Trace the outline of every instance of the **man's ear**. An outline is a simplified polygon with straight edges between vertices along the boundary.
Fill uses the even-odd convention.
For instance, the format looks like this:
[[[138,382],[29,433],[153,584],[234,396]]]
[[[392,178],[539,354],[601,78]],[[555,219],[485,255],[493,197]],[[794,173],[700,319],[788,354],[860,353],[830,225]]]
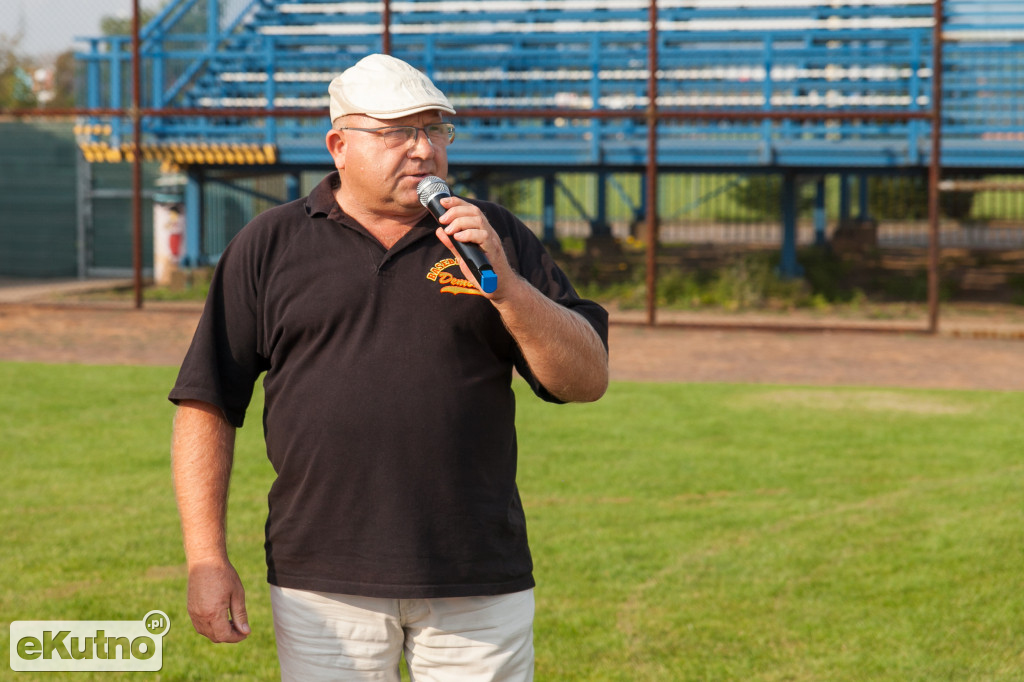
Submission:
[[[334,161],[335,168],[340,169],[344,168],[344,164],[346,145],[344,132],[332,128],[326,135],[326,146]]]

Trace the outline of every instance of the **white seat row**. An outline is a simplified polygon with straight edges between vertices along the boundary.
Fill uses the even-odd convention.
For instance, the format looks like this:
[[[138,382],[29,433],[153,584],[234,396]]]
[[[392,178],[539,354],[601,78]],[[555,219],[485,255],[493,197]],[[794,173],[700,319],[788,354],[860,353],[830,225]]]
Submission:
[[[797,95],[783,93],[770,96],[770,104],[775,107],[880,107],[905,108],[914,103],[922,107],[928,106],[929,96],[921,95],[915,99],[906,94],[850,94],[828,91],[823,93],[813,92]],[[534,108],[547,107],[589,109],[595,107],[593,98],[575,93],[557,93],[549,96],[495,97],[464,95],[453,95],[449,98],[456,107],[500,108]],[[663,95],[658,97],[658,105],[670,107],[764,107],[767,100],[762,94],[745,95],[693,94],[689,95]],[[198,106],[213,108],[262,108],[268,105],[267,97],[203,97],[198,100]],[[619,94],[598,98],[598,105],[602,108],[616,110],[645,107],[649,99],[642,95]],[[297,97],[282,96],[274,98],[274,108],[327,108],[328,97]]]
[[[909,80],[916,74],[919,79],[931,78],[931,69],[926,67],[919,68],[880,66],[858,66],[848,67],[829,65],[821,68],[810,68],[790,66],[773,67],[770,71],[771,81],[779,83],[808,80],[889,82]],[[535,82],[539,81],[558,82],[566,81],[589,82],[595,74],[589,70],[508,70],[494,68],[481,70],[439,71],[433,75],[434,80],[445,82]],[[763,67],[749,66],[720,67],[658,70],[657,75],[661,81],[696,81],[763,82],[768,72]],[[290,71],[274,73],[274,81],[280,83],[310,82],[315,83],[330,82],[335,75],[331,72],[314,72]],[[646,82],[649,72],[645,69],[599,70],[596,77],[603,82],[622,81]],[[266,72],[226,72],[219,75],[220,81],[228,83],[264,83],[270,78]]]
[[[795,32],[819,31],[920,29],[929,29],[935,25],[931,17],[884,17],[850,17],[755,19],[707,19],[683,21],[657,21],[658,30],[665,33],[760,32],[784,31]],[[389,29],[393,35],[407,35],[454,34],[458,35],[527,34],[551,33],[556,34],[607,33],[646,33],[649,29],[649,22],[645,20],[582,21],[571,20],[550,22],[502,21],[407,23],[393,23]],[[346,20],[338,23],[328,22],[300,25],[268,25],[258,27],[261,34],[273,36],[285,36],[346,35],[350,36],[379,34],[383,27],[379,22],[359,23]]]
[[[646,10],[649,6],[649,0],[438,0],[419,2],[392,2],[390,8],[395,13],[431,12],[436,13],[475,12],[576,11]],[[916,6],[931,6],[934,0],[706,0],[658,0],[658,7],[662,9],[729,9],[844,8]],[[362,14],[380,12],[383,8],[383,2],[334,2],[330,3],[282,3],[275,8],[278,12],[292,14]]]

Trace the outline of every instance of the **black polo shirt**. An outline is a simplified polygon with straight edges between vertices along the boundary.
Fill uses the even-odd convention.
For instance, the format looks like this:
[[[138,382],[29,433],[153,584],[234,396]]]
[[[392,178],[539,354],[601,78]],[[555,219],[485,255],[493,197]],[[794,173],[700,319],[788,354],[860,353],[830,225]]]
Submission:
[[[493,306],[465,280],[449,250],[435,236],[436,223],[429,215],[389,250],[340,210],[332,194],[339,180],[334,172],[303,199],[267,211],[248,224],[225,250],[216,270],[202,318],[169,399],[195,399],[218,406],[234,426],[241,426],[257,377],[265,371],[264,429],[268,455],[277,475],[270,492],[266,539],[269,582],[284,587],[389,598],[418,598],[504,594],[534,586],[524,515],[516,485],[515,399],[510,384],[515,367],[542,399],[557,402],[534,378]],[[503,207],[475,200],[498,233],[512,267],[551,299],[584,315],[607,343],[607,313],[597,304],[580,299],[532,232]]]

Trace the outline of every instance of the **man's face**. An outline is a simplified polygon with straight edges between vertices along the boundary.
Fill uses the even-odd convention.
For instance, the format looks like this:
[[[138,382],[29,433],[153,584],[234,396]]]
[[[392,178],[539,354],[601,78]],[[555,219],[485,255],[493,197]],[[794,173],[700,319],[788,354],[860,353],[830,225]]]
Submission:
[[[419,217],[424,210],[418,199],[416,188],[420,180],[427,175],[446,177],[448,169],[446,145],[429,142],[423,130],[419,130],[415,140],[389,148],[379,133],[335,129],[328,134],[327,142],[342,182],[339,199],[343,208],[351,214],[370,213],[405,218]],[[377,128],[395,126],[411,126],[419,128],[442,121],[440,111],[432,110],[397,119],[383,120],[361,115],[344,116],[335,123],[336,128]]]

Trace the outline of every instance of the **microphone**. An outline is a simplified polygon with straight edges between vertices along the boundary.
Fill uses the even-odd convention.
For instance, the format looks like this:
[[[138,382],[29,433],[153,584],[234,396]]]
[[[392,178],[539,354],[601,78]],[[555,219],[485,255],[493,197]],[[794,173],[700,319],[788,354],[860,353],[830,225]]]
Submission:
[[[497,277],[485,253],[474,243],[464,243],[452,238],[451,241],[459,255],[466,264],[479,283],[482,291],[486,293],[491,293],[495,291],[497,286]],[[441,205],[440,200],[451,196],[451,192],[444,180],[436,176],[427,176],[420,181],[417,186],[417,192],[421,204],[438,220],[447,210]]]

